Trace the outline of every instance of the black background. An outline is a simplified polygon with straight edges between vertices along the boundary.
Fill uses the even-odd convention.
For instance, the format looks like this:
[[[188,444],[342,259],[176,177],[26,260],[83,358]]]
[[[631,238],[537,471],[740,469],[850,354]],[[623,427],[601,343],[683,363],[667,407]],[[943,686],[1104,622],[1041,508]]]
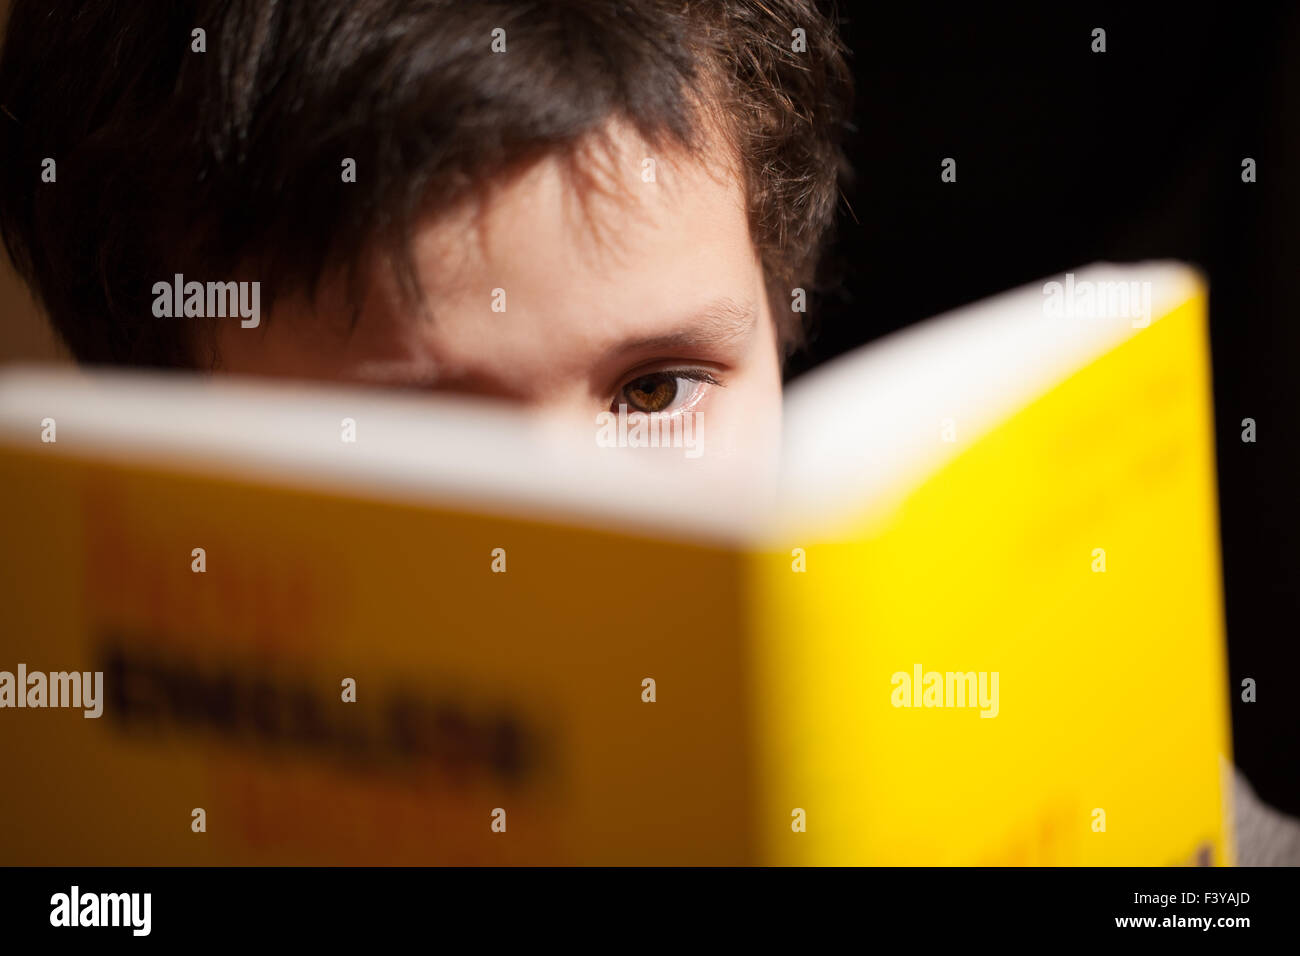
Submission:
[[[381,943],[419,935],[434,942],[453,935],[533,949],[548,938],[582,950],[608,950],[611,940],[691,937],[705,948],[819,950],[846,936],[887,933],[928,944],[954,942],[959,948],[981,938],[998,942],[1101,939],[1135,933],[1135,939],[1172,941],[1182,949],[1190,936],[1212,936],[1224,949],[1291,930],[1297,871],[1293,868],[1237,869],[1227,873],[1196,868],[832,868],[828,869],[726,868],[460,868],[453,870],[395,868],[0,868],[0,920],[7,946],[31,941],[33,951],[163,948],[202,937],[208,951],[221,947],[247,948],[252,941],[292,944],[292,951],[371,952]],[[136,938],[128,928],[51,927],[52,895],[69,892],[74,883],[81,892],[151,892],[151,935]],[[1116,927],[1116,917],[1195,918],[1247,918],[1250,926],[1191,928]],[[1162,906],[1135,902],[1135,894],[1195,894],[1193,902]],[[1238,894],[1233,902],[1208,902],[1207,892]],[[718,891],[723,881],[734,896]]]
[[[1091,4],[1079,11],[1046,4],[1010,16],[970,6],[945,11],[917,3],[890,10],[871,4],[841,3],[838,16],[853,57],[858,101],[849,151],[856,181],[848,185],[831,266],[841,278],[818,305],[811,348],[791,361],[790,377],[838,353],[958,305],[1099,260],[1181,259],[1197,265],[1209,276],[1212,353],[1235,759],[1265,801],[1300,815],[1300,657],[1297,540],[1300,527],[1295,374],[1297,350],[1294,225],[1300,218],[1300,11],[1290,5],[1219,5],[1158,10]],[[1258,702],[1242,703],[1240,685],[1245,676],[1257,680]],[[940,181],[942,158],[957,159],[957,182]],[[1092,53],[1092,29],[1106,29],[1106,53]],[[1241,442],[1241,420],[1257,422],[1257,442]],[[1241,181],[1244,157],[1257,160],[1256,183]],[[1133,675],[1135,692],[1163,675]]]

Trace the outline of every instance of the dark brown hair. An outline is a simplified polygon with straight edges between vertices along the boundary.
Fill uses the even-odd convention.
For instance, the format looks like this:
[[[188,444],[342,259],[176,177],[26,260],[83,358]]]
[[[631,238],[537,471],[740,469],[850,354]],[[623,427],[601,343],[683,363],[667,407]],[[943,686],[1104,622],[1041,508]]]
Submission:
[[[186,3],[48,2],[15,0],[0,61],[0,231],[14,264],[34,290],[73,354],[82,361],[172,366],[204,365],[192,323],[154,319],[152,285],[179,272],[201,278],[248,276],[261,280],[264,311],[276,295],[315,291],[323,275],[342,266],[354,276],[365,247],[378,242],[409,272],[408,244],[416,218],[531,157],[574,148],[614,119],[626,120],[652,145],[699,146],[704,112],[720,120],[743,174],[754,241],[762,259],[784,345],[797,341],[800,326],[788,308],[791,287],[811,285],[819,251],[834,217],[843,162],[839,142],[850,106],[851,80],[833,22],[810,0],[535,0],[531,2],[358,0],[196,0]],[[341,183],[342,158],[357,162],[357,183]],[[57,162],[57,182],[41,182],[42,160]],[[505,30],[507,53],[489,50],[495,28]],[[195,29],[205,30],[206,53],[191,50]]]

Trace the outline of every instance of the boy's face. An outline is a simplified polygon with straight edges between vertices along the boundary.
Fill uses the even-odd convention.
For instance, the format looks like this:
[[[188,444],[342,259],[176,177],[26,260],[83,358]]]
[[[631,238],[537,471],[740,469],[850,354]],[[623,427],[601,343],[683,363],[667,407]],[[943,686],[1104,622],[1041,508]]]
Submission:
[[[412,254],[427,301],[427,317],[403,304],[390,268],[374,268],[356,324],[341,282],[324,284],[316,302],[283,299],[258,329],[222,324],[216,341],[223,371],[357,382],[509,399],[595,436],[599,413],[627,405],[628,412],[699,413],[704,459],[763,467],[779,443],[781,384],[775,332],[761,264],[750,237],[741,184],[732,172],[677,155],[656,155],[631,134],[615,130],[611,154],[591,154],[589,170],[606,188],[578,188],[567,176],[564,161],[549,157],[493,187],[482,205],[432,217],[417,230]],[[653,182],[645,182],[646,158],[654,159]]]

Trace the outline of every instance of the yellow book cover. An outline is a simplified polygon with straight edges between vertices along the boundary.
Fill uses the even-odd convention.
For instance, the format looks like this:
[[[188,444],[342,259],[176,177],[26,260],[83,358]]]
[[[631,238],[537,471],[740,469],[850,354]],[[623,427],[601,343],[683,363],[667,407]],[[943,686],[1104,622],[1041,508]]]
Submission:
[[[595,451],[547,442],[516,415],[483,405],[137,373],[10,371],[0,374],[0,767],[0,864],[1230,864],[1221,767],[1230,760],[1204,282],[1178,263],[1088,267],[943,316],[826,365],[788,389],[780,490],[760,514],[722,490],[638,475]]]

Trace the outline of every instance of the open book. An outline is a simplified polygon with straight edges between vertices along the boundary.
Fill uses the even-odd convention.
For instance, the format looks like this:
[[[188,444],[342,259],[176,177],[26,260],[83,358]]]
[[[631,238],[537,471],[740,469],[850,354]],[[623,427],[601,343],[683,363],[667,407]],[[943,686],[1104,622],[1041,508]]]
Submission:
[[[779,491],[771,507],[619,469],[624,457],[550,442],[519,414],[471,402],[142,373],[9,370],[0,375],[0,767],[0,864],[378,863],[1167,864],[1232,862],[1220,761],[1230,757],[1204,283],[1178,263],[1089,267],[936,318],[825,365],[788,388]]]

